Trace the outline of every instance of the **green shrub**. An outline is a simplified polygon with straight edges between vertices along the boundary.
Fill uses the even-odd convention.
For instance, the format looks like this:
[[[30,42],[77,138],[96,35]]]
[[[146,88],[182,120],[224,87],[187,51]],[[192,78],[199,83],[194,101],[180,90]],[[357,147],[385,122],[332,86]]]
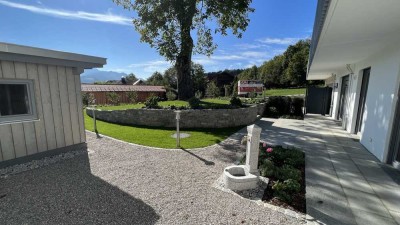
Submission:
[[[82,93],[82,101],[84,106],[88,106],[94,104],[95,104],[95,100],[94,95],[93,93],[83,92]]]
[[[270,96],[266,102],[266,109],[264,113],[264,116],[269,117],[280,117],[285,116],[288,118],[303,118],[303,114],[304,100],[305,99],[297,97],[279,96]]]
[[[250,99],[253,99],[257,97],[257,93],[253,91],[252,93],[251,91],[248,95]]]
[[[220,95],[220,90],[219,88],[213,80],[212,82],[208,83],[206,89],[206,96],[211,97],[213,98],[221,96]]]
[[[243,106],[241,100],[237,97],[232,97],[230,100],[230,105],[237,107],[241,107]]]
[[[283,181],[290,179],[298,181],[302,180],[301,179],[301,172],[297,169],[296,169],[291,166],[287,165],[283,165],[282,167],[279,167],[275,169],[275,173],[274,174],[277,179]]]
[[[298,150],[294,149],[288,149],[286,153],[286,158],[284,161],[285,164],[293,166],[295,168],[300,168],[305,166],[304,155],[304,153]]]
[[[133,103],[131,104],[137,103],[138,97],[138,93],[133,91],[131,92],[126,92],[126,95],[129,101],[129,103]]]
[[[261,164],[259,167],[261,175],[261,176],[266,177],[270,177],[274,175],[275,171],[276,168],[274,164],[271,160],[267,159],[265,159]]]
[[[200,106],[200,99],[196,98],[197,97],[193,97],[188,100],[188,105],[189,103],[190,108],[194,109],[198,109]]]
[[[177,96],[174,92],[170,91],[169,90],[166,94],[167,99],[170,101],[176,100]]]
[[[147,99],[145,103],[145,107],[148,108],[152,109],[157,108],[159,108],[158,101],[159,103],[159,97],[155,96],[151,96],[148,98]]]
[[[112,105],[118,105],[120,100],[120,95],[115,92],[107,92],[106,95],[107,101]]]
[[[288,203],[292,201],[292,196],[295,194],[300,192],[301,190],[301,186],[299,182],[291,179],[289,179],[282,182],[280,181],[275,182],[272,187],[272,188],[274,191],[273,195],[283,201]]]
[[[195,97],[199,99],[203,98],[203,92],[202,92],[199,90],[195,92]]]

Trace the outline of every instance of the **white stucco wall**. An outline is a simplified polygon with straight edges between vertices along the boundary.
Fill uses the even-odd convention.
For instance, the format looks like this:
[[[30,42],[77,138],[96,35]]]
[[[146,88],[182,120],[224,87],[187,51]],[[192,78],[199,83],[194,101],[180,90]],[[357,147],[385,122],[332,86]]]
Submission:
[[[400,67],[400,48],[395,48],[391,47],[351,66],[355,74],[350,75],[348,98],[349,106],[345,112],[347,118],[344,122],[346,123],[346,130],[351,133],[354,133],[356,124],[359,98],[362,80],[363,69],[371,67],[370,77],[369,82],[363,121],[361,132],[361,143],[382,162],[386,160],[389,145],[391,130],[391,125],[393,118],[395,103],[397,99],[397,92],[399,87]],[[333,113],[332,118],[337,118],[342,77],[348,74],[347,69],[337,73],[335,82],[339,84],[335,90],[333,96],[334,100]]]

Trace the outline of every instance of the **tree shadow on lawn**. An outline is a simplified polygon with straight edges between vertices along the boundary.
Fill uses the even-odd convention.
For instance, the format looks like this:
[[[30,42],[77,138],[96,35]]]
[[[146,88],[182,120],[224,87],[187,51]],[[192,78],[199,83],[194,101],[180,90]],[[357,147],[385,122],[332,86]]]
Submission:
[[[5,179],[0,179],[0,193],[2,197],[0,200],[0,220],[12,224],[155,224],[160,217],[152,207],[140,200],[112,185],[91,173],[89,159],[86,151],[85,154],[47,166],[11,176]]]

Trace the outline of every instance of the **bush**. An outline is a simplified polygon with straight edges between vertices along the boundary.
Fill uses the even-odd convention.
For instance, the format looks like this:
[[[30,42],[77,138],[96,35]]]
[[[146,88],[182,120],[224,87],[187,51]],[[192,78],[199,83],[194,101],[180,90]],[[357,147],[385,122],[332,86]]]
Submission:
[[[230,100],[230,105],[238,107],[242,107],[243,106],[241,100],[237,97],[232,97]]]
[[[120,100],[120,95],[115,92],[107,92],[106,95],[107,101],[112,105],[118,105]]]
[[[271,160],[267,159],[265,159],[261,164],[259,167],[261,175],[261,176],[266,177],[270,177],[274,175],[275,171],[276,168],[274,164]]]
[[[137,103],[138,97],[138,96],[137,92],[126,92],[126,95],[129,101],[129,103],[133,103],[131,104]]]
[[[188,100],[188,105],[189,103],[190,108],[194,109],[198,109],[200,106],[200,99],[196,98],[197,97],[193,97]]]
[[[158,101],[159,103],[159,97],[155,96],[151,96],[148,98],[147,99],[145,103],[145,107],[148,108],[152,109],[159,108]]]
[[[284,165],[284,166],[277,168],[275,170],[274,174],[277,179],[280,180],[284,181],[290,179],[297,181],[300,181],[301,179],[301,172],[297,169],[293,168],[293,167],[288,165]]]
[[[84,106],[88,106],[94,104],[95,104],[95,100],[94,95],[93,93],[82,92],[82,101]]]
[[[206,90],[206,96],[209,97],[216,98],[214,97],[219,97],[220,95],[220,91],[218,87],[214,81],[213,81],[209,83],[208,84]]]
[[[167,99],[170,101],[176,100],[177,96],[174,92],[170,91],[169,90],[166,94]]]
[[[266,109],[264,112],[264,116],[268,117],[279,118],[277,117],[296,118],[300,118],[302,119],[304,115],[303,114],[304,100],[303,98],[295,97],[294,98],[285,96],[270,96],[266,102]]]
[[[202,92],[199,90],[195,92],[195,97],[199,99],[203,98],[203,92]]]
[[[257,97],[257,93],[253,91],[253,92],[248,93],[249,98],[252,99],[256,98]]]
[[[291,179],[289,179],[282,182],[280,181],[275,182],[272,187],[272,188],[274,191],[273,195],[283,201],[288,203],[292,201],[292,196],[297,193],[301,191],[301,186],[299,182]]]

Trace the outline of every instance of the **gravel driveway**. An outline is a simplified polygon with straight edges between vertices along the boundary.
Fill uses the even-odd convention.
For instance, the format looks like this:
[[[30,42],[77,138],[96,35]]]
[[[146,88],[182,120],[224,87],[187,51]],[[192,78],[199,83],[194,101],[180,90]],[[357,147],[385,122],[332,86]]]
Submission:
[[[179,150],[163,150],[137,146],[106,138],[97,139],[93,133],[87,133],[88,153],[47,166],[0,179],[0,224],[299,224],[303,222],[273,210],[260,206],[253,202],[216,189],[211,186],[222,173],[224,167],[233,163],[236,158],[236,152],[244,151],[237,141],[243,134],[238,134],[219,145],[191,151]]]

